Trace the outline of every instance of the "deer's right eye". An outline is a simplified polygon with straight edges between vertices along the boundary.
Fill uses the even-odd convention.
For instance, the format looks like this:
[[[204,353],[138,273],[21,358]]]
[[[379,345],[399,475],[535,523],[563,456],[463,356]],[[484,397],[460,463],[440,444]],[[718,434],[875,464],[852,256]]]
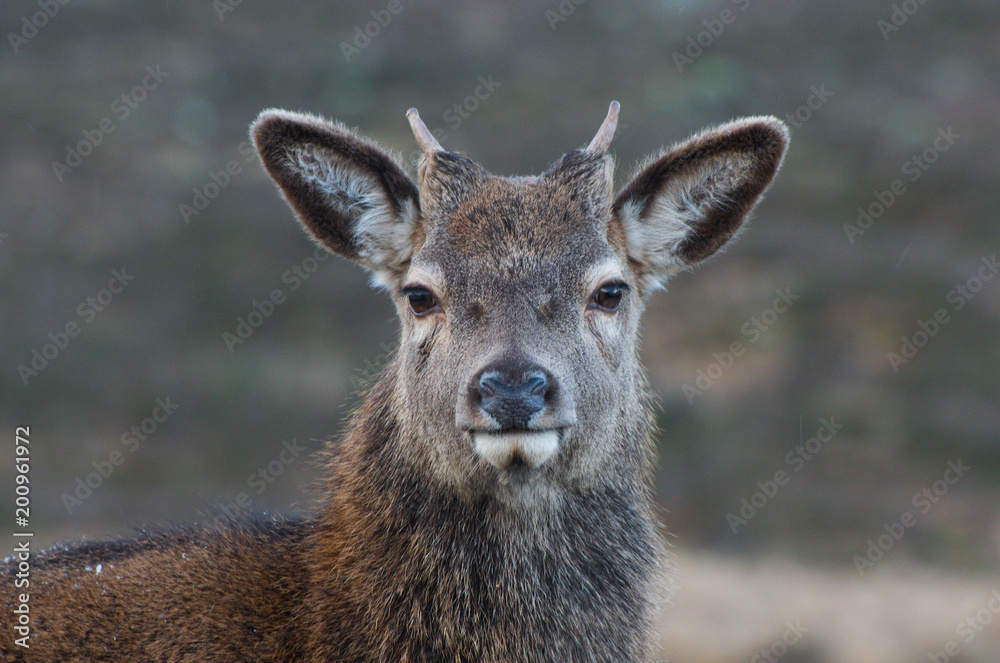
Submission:
[[[418,316],[427,314],[437,307],[437,300],[431,291],[423,287],[416,286],[406,288],[405,293],[408,299],[410,307],[414,314]]]
[[[623,297],[628,288],[627,284],[620,282],[612,282],[604,285],[597,289],[592,296],[588,308],[592,308],[611,313],[616,312]]]

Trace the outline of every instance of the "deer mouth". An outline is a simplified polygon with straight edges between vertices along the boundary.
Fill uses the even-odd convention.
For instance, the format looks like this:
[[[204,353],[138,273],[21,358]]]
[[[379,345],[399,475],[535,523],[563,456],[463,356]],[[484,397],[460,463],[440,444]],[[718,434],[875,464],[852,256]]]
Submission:
[[[545,430],[512,430],[499,432],[493,431],[471,431],[475,453],[498,469],[507,469],[519,467],[536,468],[548,461],[558,450],[561,436],[559,429],[549,429]]]

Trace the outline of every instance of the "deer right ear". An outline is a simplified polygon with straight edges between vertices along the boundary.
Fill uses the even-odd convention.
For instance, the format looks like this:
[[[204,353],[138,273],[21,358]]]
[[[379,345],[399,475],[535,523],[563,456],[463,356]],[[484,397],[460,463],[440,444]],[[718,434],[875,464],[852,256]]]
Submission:
[[[303,225],[316,240],[331,251],[356,262],[373,271],[379,283],[388,287],[400,279],[413,252],[414,235],[420,220],[418,188],[388,152],[344,127],[315,116],[279,110],[266,110],[251,126],[251,135],[266,169]]]
[[[613,208],[625,238],[629,260],[637,267],[642,286],[647,292],[661,285],[672,273],[693,265],[712,255],[738,231],[778,170],[788,141],[788,129],[782,122],[772,117],[756,117],[729,123],[703,133],[650,159],[616,198]]]

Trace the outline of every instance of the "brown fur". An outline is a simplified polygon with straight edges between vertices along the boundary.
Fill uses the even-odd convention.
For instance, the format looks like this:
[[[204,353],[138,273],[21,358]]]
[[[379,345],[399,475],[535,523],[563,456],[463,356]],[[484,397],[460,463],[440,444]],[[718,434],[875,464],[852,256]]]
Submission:
[[[402,322],[402,343],[339,439],[320,455],[326,478],[315,517],[299,521],[252,520],[142,534],[130,540],[59,547],[32,559],[30,650],[11,643],[14,596],[9,581],[2,590],[0,653],[4,661],[608,661],[643,661],[652,658],[650,631],[665,562],[650,501],[651,412],[636,343],[644,296],[676,271],[709,256],[734,234],[776,172],[788,137],[783,125],[769,117],[745,120],[702,135],[650,161],[615,199],[611,186],[613,161],[599,149],[574,150],[539,177],[499,178],[463,156],[429,148],[419,164],[419,186],[383,149],[337,124],[284,111],[267,111],[251,130],[265,166],[308,231],[328,249],[366,266],[391,293]],[[484,403],[496,393],[529,413],[510,430]],[[435,306],[417,316],[409,307],[413,287],[430,292]],[[622,294],[616,308],[595,306],[599,292],[610,284]],[[3,572],[10,581],[16,565],[9,560]]]

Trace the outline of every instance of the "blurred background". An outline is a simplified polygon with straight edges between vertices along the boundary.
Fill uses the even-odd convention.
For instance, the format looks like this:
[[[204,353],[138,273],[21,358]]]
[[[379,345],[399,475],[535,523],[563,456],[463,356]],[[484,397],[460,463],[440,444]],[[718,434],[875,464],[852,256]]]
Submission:
[[[532,174],[592,138],[613,98],[623,105],[614,147],[620,184],[643,157],[709,125],[745,115],[774,114],[792,126],[792,143],[782,171],[738,244],[649,300],[642,351],[659,402],[656,496],[677,557],[673,600],[662,617],[662,660],[693,662],[768,660],[808,662],[1000,661],[1000,322],[998,146],[1000,14],[990,2],[608,2],[601,0],[323,3],[15,1],[0,6],[5,38],[0,57],[0,361],[0,506],[12,510],[14,428],[31,427],[32,526],[38,543],[123,536],[139,526],[212,519],[212,508],[307,512],[313,471],[308,454],[339,431],[364,382],[376,373],[394,347],[398,326],[386,296],[368,289],[366,273],[342,260],[315,261],[312,247],[248,147],[247,127],[261,109],[278,106],[337,118],[414,161],[416,149],[403,112],[414,105],[445,148],[466,152],[496,174]]]

